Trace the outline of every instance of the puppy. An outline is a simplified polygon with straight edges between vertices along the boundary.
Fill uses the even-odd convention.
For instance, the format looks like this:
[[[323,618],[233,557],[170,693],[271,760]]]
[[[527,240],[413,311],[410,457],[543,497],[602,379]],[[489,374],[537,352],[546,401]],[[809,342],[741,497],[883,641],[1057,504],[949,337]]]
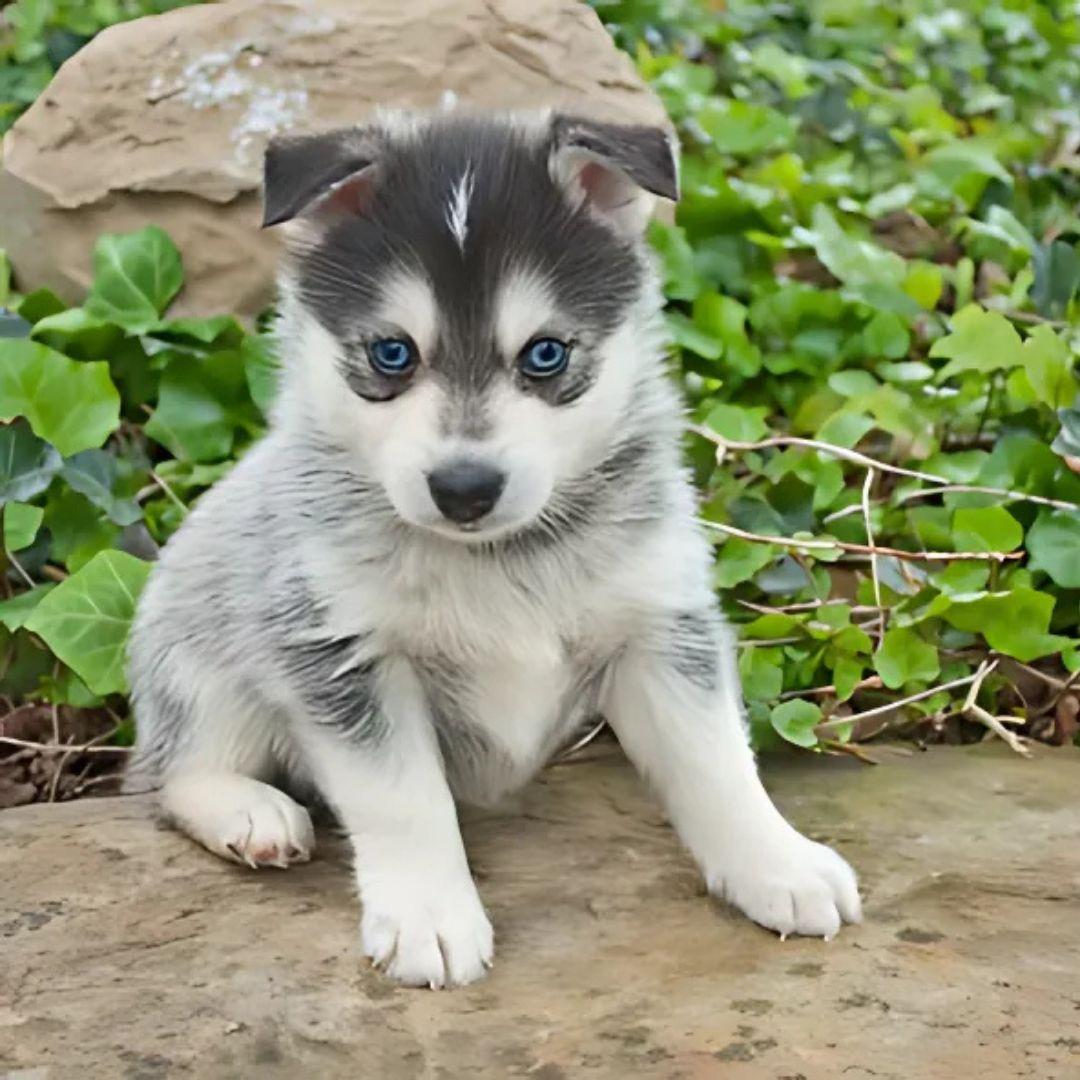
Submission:
[[[830,937],[860,912],[855,876],[842,858],[787,825],[762,788],[747,741],[731,638],[715,608],[709,545],[696,521],[694,492],[680,464],[681,409],[666,367],[660,289],[642,234],[656,198],[678,197],[674,147],[663,130],[545,114],[505,117],[384,115],[365,127],[274,142],[265,165],[265,223],[288,225],[278,330],[283,368],[270,432],[197,506],[165,549],[142,596],[129,653],[139,735],[128,787],[158,787],[164,815],[213,853],[252,866],[285,866],[311,857],[314,833],[301,801],[317,793],[335,812],[355,846],[363,952],[400,982],[436,987],[475,981],[493,961],[492,929],[470,874],[455,813],[455,798],[486,805],[523,784],[596,713],[607,717],[629,758],[654,785],[713,892],[774,931]]]

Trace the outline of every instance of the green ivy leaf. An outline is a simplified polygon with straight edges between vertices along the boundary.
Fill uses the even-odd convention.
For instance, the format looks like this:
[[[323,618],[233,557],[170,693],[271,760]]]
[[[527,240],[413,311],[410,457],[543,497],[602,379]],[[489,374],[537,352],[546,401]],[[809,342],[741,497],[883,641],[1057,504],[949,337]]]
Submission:
[[[241,346],[245,375],[251,398],[264,417],[268,417],[277,394],[281,374],[280,363],[269,338],[263,335],[248,335],[243,341]]]
[[[110,521],[83,495],[66,486],[60,486],[50,491],[45,509],[44,523],[52,537],[50,557],[62,563],[74,573],[97,554],[113,545],[120,533],[120,528]]]
[[[31,336],[49,346],[79,359],[106,359],[123,338],[123,331],[110,321],[100,319],[90,314],[85,308],[75,307],[45,317],[35,324]]]
[[[868,355],[875,357],[882,357],[890,359],[898,359],[907,355],[910,344],[910,335],[903,321],[896,315],[890,312],[878,312],[863,331],[864,343]]]
[[[26,423],[22,420],[0,427],[0,505],[12,501],[26,500],[45,490],[62,465],[61,457],[54,448],[35,436]]]
[[[793,237],[804,245],[812,248],[817,256],[836,278],[848,285],[885,285],[899,288],[907,274],[904,260],[895,254],[871,242],[846,233],[826,206],[820,203],[814,207],[811,229],[797,228],[793,230]]]
[[[1054,511],[1041,513],[1028,534],[1029,565],[1032,570],[1039,570],[1048,574],[1054,583],[1064,588],[1080,588],[1080,512],[1070,511]]]
[[[1031,295],[1041,315],[1052,318],[1060,318],[1065,315],[1070,302],[1080,288],[1080,245],[1071,244],[1061,240],[1054,240],[1051,244],[1039,246],[1033,254],[1035,277]]]
[[[854,692],[856,686],[863,677],[864,667],[862,662],[852,656],[841,656],[837,661],[833,669],[834,685],[836,689],[837,700],[841,702],[848,700]]]
[[[0,602],[0,621],[9,631],[13,632],[21,628],[29,618],[41,600],[56,586],[52,583],[45,583],[16,594],[8,599]]]
[[[967,552],[993,552],[1006,553],[1015,550],[1023,542],[1023,527],[1001,506],[990,506],[982,508],[962,508],[955,511],[953,518],[954,543],[956,551]]]
[[[30,546],[36,537],[45,511],[40,507],[18,502],[8,502],[3,509],[3,532],[5,549],[9,552],[15,552]]]
[[[108,364],[104,362],[79,363],[42,344],[23,339],[0,341],[0,420],[10,420],[17,416],[24,416],[36,434],[51,443],[64,457],[100,445],[119,424],[119,395],[109,376]]]
[[[739,670],[744,696],[749,700],[772,701],[778,697],[783,687],[783,657],[778,649],[764,647],[742,648],[739,660]]]
[[[61,583],[40,601],[26,625],[27,629],[39,635],[59,658],[71,668],[94,693],[101,695],[126,692],[125,646],[139,595],[150,572],[150,564],[119,551],[100,552],[79,571]]]
[[[244,330],[233,316],[222,315],[208,318],[190,318],[169,320],[160,322],[153,327],[151,331],[154,337],[166,340],[191,340],[207,345],[214,345],[218,347],[236,347],[244,337]]]
[[[660,257],[660,265],[666,294],[674,299],[693,300],[704,287],[704,283],[697,269],[694,251],[687,239],[685,229],[655,221],[650,222],[648,235],[650,242]]]
[[[747,541],[737,537],[729,537],[718,551],[714,577],[716,587],[727,589],[751,578],[760,570],[769,565],[777,558],[777,553],[772,545]]]
[[[32,324],[36,323],[49,316],[54,315],[65,310],[67,306],[57,295],[47,288],[41,288],[26,295],[18,307],[18,314]]]
[[[705,418],[705,424],[725,438],[737,442],[754,442],[763,438],[768,430],[764,419],[766,411],[764,408],[748,408],[730,404],[722,403],[715,406]]]
[[[983,635],[990,647],[1024,662],[1030,661],[1057,651],[1065,645],[1068,639],[1050,634],[1049,627],[1055,603],[1055,597],[1026,586],[1017,586],[1008,591],[991,593],[969,602],[953,601],[942,614],[947,622],[959,629]]]
[[[97,241],[93,254],[94,282],[85,304],[88,313],[118,325],[133,333],[144,333],[157,327],[161,316],[183,284],[183,272],[179,251],[166,233],[155,225],[131,233],[102,235]]]
[[[1058,416],[1062,426],[1051,447],[1054,452],[1063,456],[1080,457],[1080,408],[1075,408],[1058,409]]]
[[[818,739],[813,729],[821,722],[821,710],[817,705],[803,699],[794,699],[778,705],[771,710],[770,721],[774,730],[790,743],[806,748],[811,748],[817,745]]]
[[[1073,371],[1075,360],[1070,349],[1051,327],[1044,324],[1037,326],[1024,343],[1022,351],[1024,365],[1015,372],[1016,377],[1030,389],[1030,396],[1024,395],[1030,402],[1044,404],[1056,409],[1070,405],[1076,396],[1078,388]]]
[[[696,121],[711,139],[718,153],[740,156],[748,156],[787,146],[791,141],[797,128],[797,121],[767,106],[727,98],[715,97],[697,113]]]
[[[260,420],[249,393],[243,357],[239,351],[228,351],[198,357],[176,354],[171,358],[161,380],[158,405],[145,427],[146,434],[169,449],[177,457],[198,462],[212,462],[227,457],[232,450],[237,429],[253,434],[260,429]]]
[[[875,670],[889,689],[898,689],[912,681],[929,681],[939,674],[940,666],[936,648],[922,639],[913,629],[901,627],[888,629],[874,657]]]
[[[63,466],[62,475],[72,489],[84,495],[118,525],[126,526],[142,519],[142,511],[134,499],[115,495],[120,473],[117,458],[103,450],[87,450],[68,459]]]
[[[720,339],[696,326],[694,322],[679,311],[666,311],[664,317],[670,335],[675,344],[708,360],[718,360],[723,352],[723,343]]]
[[[943,381],[957,374],[968,371],[987,373],[1014,368],[1025,363],[1020,337],[1010,322],[998,312],[986,311],[975,305],[968,305],[952,319],[952,332],[934,343],[929,352],[930,357],[948,359],[949,363],[937,373],[936,381]]]

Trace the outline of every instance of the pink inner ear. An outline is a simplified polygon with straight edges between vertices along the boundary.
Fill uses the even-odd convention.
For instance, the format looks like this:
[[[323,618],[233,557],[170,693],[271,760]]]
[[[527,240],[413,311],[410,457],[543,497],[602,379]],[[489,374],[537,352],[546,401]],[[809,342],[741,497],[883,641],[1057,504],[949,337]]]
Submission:
[[[375,189],[373,171],[370,167],[349,177],[335,185],[317,204],[317,212],[347,215],[363,215],[370,210],[374,197]]]
[[[600,209],[611,210],[625,203],[628,198],[627,183],[617,171],[613,170],[598,162],[588,161],[581,168],[578,174],[578,181],[588,200]]]

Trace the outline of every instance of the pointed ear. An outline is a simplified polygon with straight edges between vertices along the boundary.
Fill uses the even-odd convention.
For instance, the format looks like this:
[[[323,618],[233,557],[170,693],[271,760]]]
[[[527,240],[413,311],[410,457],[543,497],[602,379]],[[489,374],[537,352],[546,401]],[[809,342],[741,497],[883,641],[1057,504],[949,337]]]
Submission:
[[[305,214],[362,214],[371,202],[378,154],[377,140],[369,130],[353,128],[313,135],[275,139],[267,147],[264,164],[264,227],[275,225]]]
[[[553,119],[552,173],[576,204],[585,204],[591,212],[622,234],[635,235],[643,231],[657,196],[674,201],[678,200],[677,147],[673,135],[659,127],[609,123],[557,114]]]

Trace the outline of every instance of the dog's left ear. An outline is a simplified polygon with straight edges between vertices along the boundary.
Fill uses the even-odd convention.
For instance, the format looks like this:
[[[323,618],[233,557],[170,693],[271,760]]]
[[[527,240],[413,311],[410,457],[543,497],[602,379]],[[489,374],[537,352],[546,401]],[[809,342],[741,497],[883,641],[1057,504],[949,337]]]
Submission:
[[[264,227],[287,222],[299,216],[319,216],[363,213],[373,197],[378,151],[377,139],[368,128],[351,128],[311,135],[280,138],[271,141],[266,151],[264,166]]]
[[[634,235],[642,232],[653,209],[654,196],[676,201],[679,196],[676,142],[673,135],[659,127],[610,123],[557,114],[553,119],[552,173],[575,203],[584,204],[600,219],[623,235]]]

